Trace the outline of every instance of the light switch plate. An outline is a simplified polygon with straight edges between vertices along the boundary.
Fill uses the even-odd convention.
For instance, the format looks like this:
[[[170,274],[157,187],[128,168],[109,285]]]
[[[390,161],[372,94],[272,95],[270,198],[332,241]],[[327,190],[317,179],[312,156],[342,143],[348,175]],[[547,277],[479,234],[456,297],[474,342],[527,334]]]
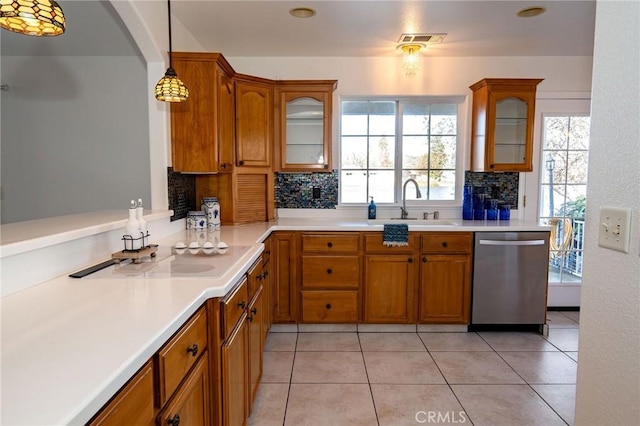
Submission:
[[[631,209],[605,206],[602,206],[600,210],[599,235],[598,246],[627,253],[629,252],[631,213]]]

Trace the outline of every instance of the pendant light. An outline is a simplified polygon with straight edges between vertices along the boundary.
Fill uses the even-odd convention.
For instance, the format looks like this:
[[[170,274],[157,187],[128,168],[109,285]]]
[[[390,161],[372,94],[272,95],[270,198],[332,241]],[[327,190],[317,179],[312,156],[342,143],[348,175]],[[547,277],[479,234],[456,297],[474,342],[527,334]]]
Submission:
[[[168,0],[168,23],[169,45],[169,66],[163,78],[160,79],[156,85],[155,90],[155,96],[157,100],[167,102],[183,102],[187,100],[189,93],[187,88],[178,77],[175,71],[172,67],[172,46],[171,23],[171,15],[170,0]]]
[[[403,63],[403,69],[406,77],[414,77],[419,66],[419,52],[421,48],[425,47],[425,44],[421,43],[409,43],[405,44],[402,44],[396,47],[403,52],[404,56]]]
[[[10,31],[26,35],[43,36],[56,36],[65,33],[65,18],[61,8],[55,0],[0,0],[0,27]]]

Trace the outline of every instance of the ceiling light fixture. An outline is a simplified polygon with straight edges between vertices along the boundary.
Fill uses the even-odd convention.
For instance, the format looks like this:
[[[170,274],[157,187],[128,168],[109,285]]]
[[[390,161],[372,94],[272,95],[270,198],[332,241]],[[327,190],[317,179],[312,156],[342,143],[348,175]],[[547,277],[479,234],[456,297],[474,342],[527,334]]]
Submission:
[[[316,15],[316,11],[314,9],[306,7],[297,7],[299,8],[294,8],[290,10],[289,9],[289,14],[297,18],[310,18]]]
[[[0,27],[10,31],[26,35],[43,36],[57,36],[65,33],[65,18],[61,8],[56,1],[50,0],[0,0]]]
[[[188,89],[178,77],[176,72],[172,67],[172,45],[171,22],[171,15],[170,0],[168,0],[168,23],[169,45],[169,66],[163,78],[159,80],[155,87],[155,96],[157,100],[167,102],[182,102],[186,101],[189,95]]]
[[[403,61],[403,69],[406,77],[414,77],[418,68],[419,64],[419,52],[421,48],[426,47],[425,43],[407,43],[405,44],[401,44],[396,47],[403,52],[404,56]]]
[[[528,18],[538,16],[546,12],[546,8],[539,6],[531,6],[533,7],[528,7],[521,10],[517,12],[517,17]]]

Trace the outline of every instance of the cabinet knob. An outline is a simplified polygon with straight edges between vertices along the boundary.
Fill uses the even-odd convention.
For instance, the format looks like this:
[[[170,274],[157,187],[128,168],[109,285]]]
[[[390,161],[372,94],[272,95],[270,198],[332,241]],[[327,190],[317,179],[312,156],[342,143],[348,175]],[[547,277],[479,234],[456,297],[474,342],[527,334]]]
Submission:
[[[249,322],[252,322],[253,320],[253,315],[249,315],[247,318]]]
[[[173,426],[178,426],[180,423],[180,418],[179,414],[175,414],[175,415],[167,420],[168,425]]]
[[[330,268],[328,269],[327,270],[327,274],[332,274],[332,269]]]
[[[332,242],[328,242],[327,245],[330,249],[333,245]]]
[[[331,309],[332,305],[331,307],[331,304],[327,303],[326,305],[326,309],[329,309],[327,310]]]
[[[262,275],[264,276],[262,277],[266,279],[267,278],[269,274],[268,275],[268,270],[265,270]]]
[[[258,274],[256,277],[257,280],[260,281],[264,278],[263,275],[264,274]]]
[[[493,169],[495,165],[494,164],[490,164],[489,167],[489,168]]]
[[[413,263],[413,261],[414,261],[412,257],[409,257],[408,259],[408,263]]]
[[[251,309],[250,312],[254,315],[258,314],[257,313],[257,308],[255,307]]]
[[[187,352],[190,353],[191,353],[191,355],[195,357],[197,355],[198,351],[198,345],[194,343],[194,344],[187,348]]]
[[[221,163],[220,166],[221,169],[226,169],[227,166],[226,163]]]
[[[243,166],[245,162],[243,161],[245,160],[240,160],[239,163],[240,166]]]
[[[329,168],[328,164],[324,164],[323,167],[324,169],[328,169]]]
[[[446,241],[442,243],[442,247],[447,248],[448,246],[448,241],[447,243]]]
[[[238,306],[242,308],[243,310],[246,306],[246,302],[244,301],[242,301],[238,303]]]
[[[425,256],[426,257],[422,257],[422,262],[425,263],[428,261],[427,257]]]

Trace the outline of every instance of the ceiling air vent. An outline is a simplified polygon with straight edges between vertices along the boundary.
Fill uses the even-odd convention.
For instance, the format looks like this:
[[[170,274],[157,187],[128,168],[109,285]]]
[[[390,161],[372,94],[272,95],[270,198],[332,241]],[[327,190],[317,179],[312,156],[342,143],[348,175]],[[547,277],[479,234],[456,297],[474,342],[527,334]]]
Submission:
[[[402,33],[397,43],[405,44],[408,43],[416,43],[433,44],[442,42],[447,33]]]

